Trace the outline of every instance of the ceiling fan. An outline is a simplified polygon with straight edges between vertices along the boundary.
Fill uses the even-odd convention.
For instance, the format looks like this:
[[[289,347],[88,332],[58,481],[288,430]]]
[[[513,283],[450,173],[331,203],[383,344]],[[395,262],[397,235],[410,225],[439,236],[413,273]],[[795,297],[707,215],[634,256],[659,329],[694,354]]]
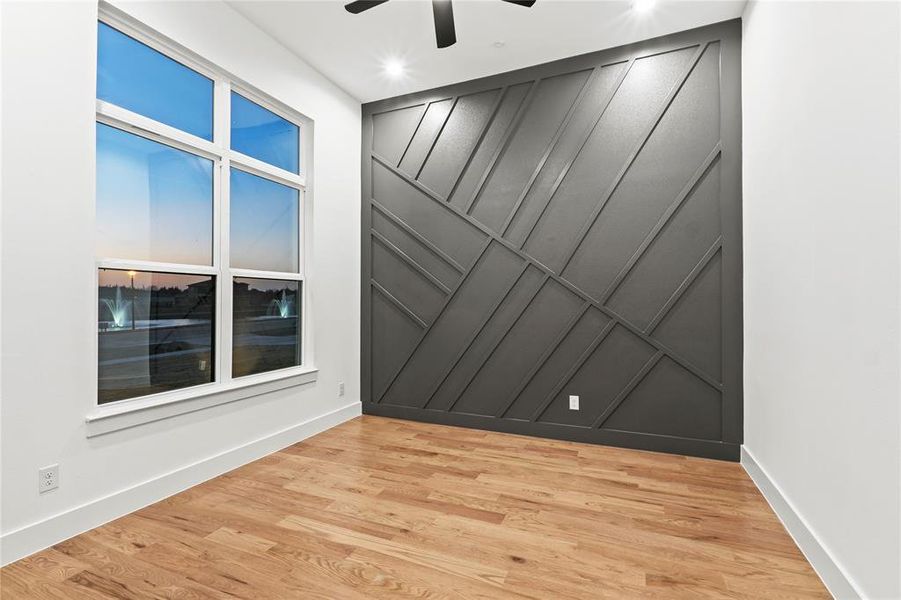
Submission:
[[[452,0],[432,0],[437,46],[439,48],[444,48],[456,44],[456,37],[453,13]],[[356,0],[345,5],[345,9],[352,14],[357,14],[389,1],[387,0]],[[532,7],[537,0],[501,0],[509,3],[527,7]]]

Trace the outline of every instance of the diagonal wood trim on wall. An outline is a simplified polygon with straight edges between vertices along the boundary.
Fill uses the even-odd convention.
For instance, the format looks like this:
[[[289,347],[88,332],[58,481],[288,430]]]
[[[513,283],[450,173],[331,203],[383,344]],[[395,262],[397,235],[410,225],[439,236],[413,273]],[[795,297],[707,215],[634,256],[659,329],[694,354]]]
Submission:
[[[740,119],[740,24],[734,21],[420,94],[364,105],[362,353],[364,412],[428,421],[736,460],[741,439],[741,358]],[[579,395],[579,410],[569,410],[569,395]]]

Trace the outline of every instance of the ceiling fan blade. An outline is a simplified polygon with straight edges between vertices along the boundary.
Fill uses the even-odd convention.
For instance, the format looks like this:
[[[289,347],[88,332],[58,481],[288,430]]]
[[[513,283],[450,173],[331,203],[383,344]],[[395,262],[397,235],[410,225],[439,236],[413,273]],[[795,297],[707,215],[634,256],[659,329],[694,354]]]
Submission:
[[[455,25],[454,22],[452,0],[432,0],[437,46],[439,48],[444,48],[453,45],[456,41]]]
[[[504,0],[502,1],[521,6],[527,7],[531,7],[535,4],[536,0]]]
[[[345,9],[352,14],[357,14],[389,1],[387,0],[356,0],[345,5]]]

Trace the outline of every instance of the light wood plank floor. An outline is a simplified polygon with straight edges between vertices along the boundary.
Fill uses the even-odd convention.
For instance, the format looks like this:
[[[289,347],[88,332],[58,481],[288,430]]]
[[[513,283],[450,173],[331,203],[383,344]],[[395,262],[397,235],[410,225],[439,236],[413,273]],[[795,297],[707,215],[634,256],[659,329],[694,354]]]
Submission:
[[[827,592],[739,464],[414,423],[377,417],[362,417],[2,569],[2,599],[217,598],[314,598],[348,600],[409,597],[458,599],[745,598],[829,598]]]

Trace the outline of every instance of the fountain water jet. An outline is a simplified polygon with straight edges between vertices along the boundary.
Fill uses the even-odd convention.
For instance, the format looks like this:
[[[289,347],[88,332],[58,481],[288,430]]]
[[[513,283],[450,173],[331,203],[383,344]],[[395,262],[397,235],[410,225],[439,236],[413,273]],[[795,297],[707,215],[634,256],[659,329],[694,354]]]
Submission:
[[[269,309],[269,314],[276,314],[283,319],[292,316],[292,310],[294,302],[292,298],[288,298],[285,290],[282,289],[281,298],[272,299]]]
[[[115,299],[101,298],[100,301],[106,306],[112,317],[113,323],[113,328],[121,328],[125,326],[126,321],[131,301],[123,299],[121,287],[116,287]]]

